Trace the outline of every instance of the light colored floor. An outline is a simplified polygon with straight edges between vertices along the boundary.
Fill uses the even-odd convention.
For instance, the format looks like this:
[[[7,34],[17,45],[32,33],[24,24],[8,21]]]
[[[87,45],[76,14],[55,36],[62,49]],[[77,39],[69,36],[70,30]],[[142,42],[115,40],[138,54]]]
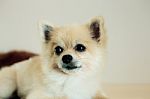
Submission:
[[[104,89],[106,94],[108,95],[109,99],[150,99],[150,84],[104,84]]]

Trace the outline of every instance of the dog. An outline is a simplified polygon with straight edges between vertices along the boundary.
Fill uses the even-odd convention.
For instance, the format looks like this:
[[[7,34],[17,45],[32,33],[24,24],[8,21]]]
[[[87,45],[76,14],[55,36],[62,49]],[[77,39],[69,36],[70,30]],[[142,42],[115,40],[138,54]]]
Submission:
[[[104,20],[102,16],[97,16],[88,21],[87,23],[79,25],[54,26],[46,22],[40,22],[39,27],[41,36],[42,50],[40,55],[29,59],[19,63],[15,64],[10,67],[5,67],[0,70],[0,99],[4,99],[9,98],[14,91],[17,90],[19,95],[23,99],[103,99],[107,98],[103,92],[100,82],[101,82],[101,71],[105,63],[105,54],[106,50],[107,38],[104,25]]]

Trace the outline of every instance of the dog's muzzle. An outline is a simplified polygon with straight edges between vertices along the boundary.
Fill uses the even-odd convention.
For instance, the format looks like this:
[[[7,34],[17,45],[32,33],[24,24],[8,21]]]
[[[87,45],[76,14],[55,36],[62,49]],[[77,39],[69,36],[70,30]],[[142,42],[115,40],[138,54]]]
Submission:
[[[76,62],[74,61],[72,56],[68,54],[66,56],[65,54],[62,58],[62,68],[66,69],[67,70],[73,70],[79,68],[81,68],[81,64],[80,66],[79,62]]]

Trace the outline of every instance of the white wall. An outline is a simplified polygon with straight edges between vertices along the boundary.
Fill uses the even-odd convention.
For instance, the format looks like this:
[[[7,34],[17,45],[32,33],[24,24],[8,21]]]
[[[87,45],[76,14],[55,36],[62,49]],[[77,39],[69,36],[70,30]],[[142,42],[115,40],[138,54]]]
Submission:
[[[150,83],[150,40],[150,0],[0,0],[0,51],[7,51],[13,49],[24,49],[32,51],[39,52],[40,50],[39,34],[38,32],[37,23],[39,19],[46,19],[53,23],[57,24],[80,23],[86,22],[91,17],[99,15],[104,15],[109,38],[109,45],[108,49],[109,61],[104,78],[104,82],[119,83]]]

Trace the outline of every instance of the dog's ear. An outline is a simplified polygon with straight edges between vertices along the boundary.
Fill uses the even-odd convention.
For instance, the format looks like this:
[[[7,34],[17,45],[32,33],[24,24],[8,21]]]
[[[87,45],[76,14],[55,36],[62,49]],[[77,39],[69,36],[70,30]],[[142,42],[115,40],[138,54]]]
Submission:
[[[39,23],[40,33],[43,41],[44,39],[44,42],[48,42],[51,38],[51,34],[54,30],[53,26],[48,23],[45,21],[40,21]]]
[[[97,41],[98,42],[99,42],[102,35],[103,35],[105,31],[104,30],[104,21],[102,16],[98,16],[93,18],[92,18],[88,24],[88,27],[90,31],[91,35],[91,37],[92,39]]]

